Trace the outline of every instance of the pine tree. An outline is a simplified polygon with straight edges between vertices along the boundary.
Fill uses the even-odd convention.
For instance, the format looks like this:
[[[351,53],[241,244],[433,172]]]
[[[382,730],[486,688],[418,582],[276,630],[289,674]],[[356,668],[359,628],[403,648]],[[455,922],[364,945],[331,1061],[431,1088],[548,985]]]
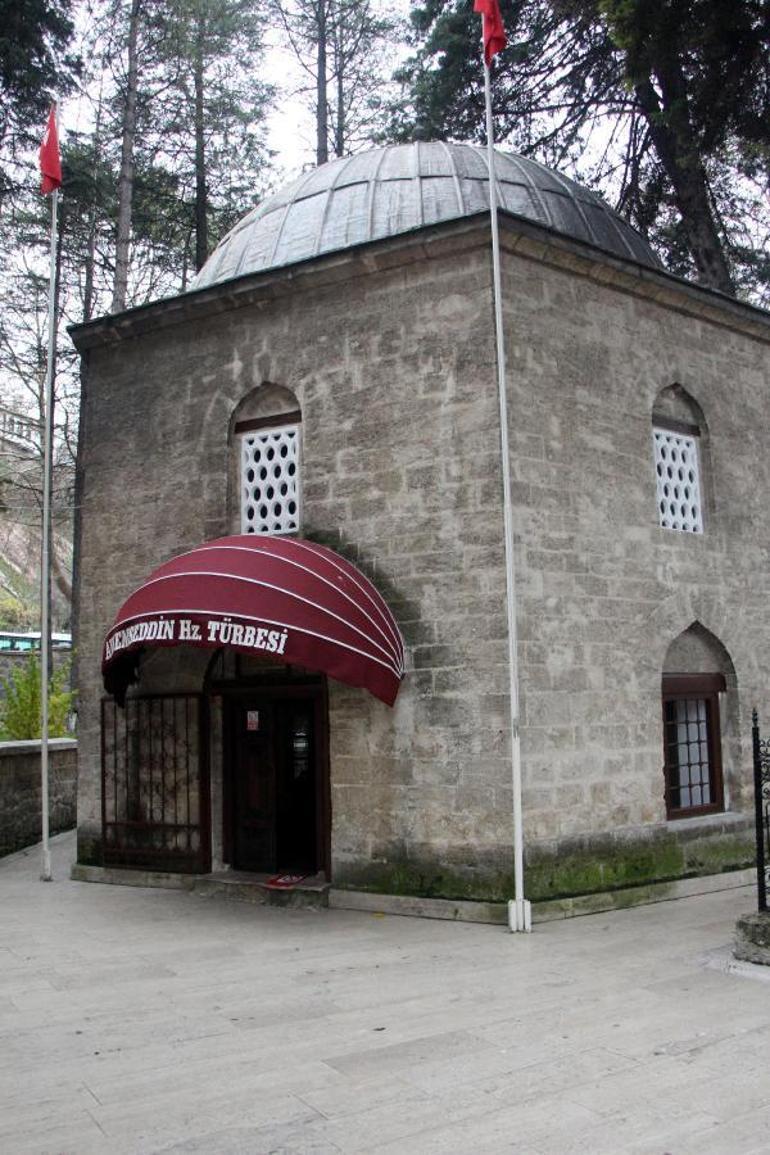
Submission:
[[[71,0],[0,0],[0,214],[7,206],[8,200],[22,191],[29,179],[25,166],[26,151],[39,140],[51,101],[62,97],[69,91],[80,68],[80,61],[70,50],[74,30]]]

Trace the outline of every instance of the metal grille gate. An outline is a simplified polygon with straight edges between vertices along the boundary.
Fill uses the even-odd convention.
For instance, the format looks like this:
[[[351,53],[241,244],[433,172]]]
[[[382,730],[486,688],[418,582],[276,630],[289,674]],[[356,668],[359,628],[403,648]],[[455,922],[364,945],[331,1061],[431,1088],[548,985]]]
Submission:
[[[760,912],[767,910],[767,894],[770,887],[770,822],[770,740],[760,738],[757,710],[754,710],[752,716],[753,725],[752,730],[754,773],[757,859],[758,907]]]
[[[102,798],[103,864],[193,873],[209,870],[206,761],[203,734],[203,699],[198,694],[170,694],[128,698],[123,709],[112,699],[102,700]]]

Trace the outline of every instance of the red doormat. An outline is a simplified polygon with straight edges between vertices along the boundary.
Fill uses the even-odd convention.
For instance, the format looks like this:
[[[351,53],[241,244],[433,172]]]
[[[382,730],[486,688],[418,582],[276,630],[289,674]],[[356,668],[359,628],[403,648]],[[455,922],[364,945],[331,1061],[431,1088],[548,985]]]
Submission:
[[[310,876],[306,874],[282,874],[271,877],[264,885],[269,888],[282,889],[290,889],[295,887]]]

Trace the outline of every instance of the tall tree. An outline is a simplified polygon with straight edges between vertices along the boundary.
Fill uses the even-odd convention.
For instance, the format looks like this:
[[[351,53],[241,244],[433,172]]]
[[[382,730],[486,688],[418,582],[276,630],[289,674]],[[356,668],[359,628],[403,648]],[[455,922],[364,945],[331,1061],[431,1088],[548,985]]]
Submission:
[[[332,61],[330,76],[334,84],[335,95],[331,111],[333,116],[330,128],[335,156],[340,157],[370,144],[378,137],[384,126],[388,94],[398,32],[401,25],[388,6],[378,6],[370,0],[336,0],[332,26]]]
[[[135,158],[135,147],[137,128],[137,110],[139,79],[138,55],[140,26],[143,14],[143,0],[131,0],[127,15],[126,53],[127,64],[120,102],[122,106],[121,158],[118,185],[118,195],[114,287],[111,311],[116,312],[125,308],[128,284],[129,254],[131,235]],[[115,10],[116,17],[122,7],[119,3]]]
[[[612,193],[637,226],[662,246],[677,271],[695,273],[701,282],[729,293],[746,280],[748,259],[755,279],[764,277],[761,261],[754,261],[744,242],[748,206],[763,215],[761,204],[770,169],[770,3],[766,0],[510,0],[502,5],[510,48],[498,61],[494,96],[501,138],[549,163],[562,164]],[[456,0],[428,0],[412,9],[412,42],[416,52],[400,73],[405,96],[392,118],[392,135],[483,137],[483,100],[478,64],[478,22],[467,5]],[[763,218],[759,231],[767,235],[767,220]]]
[[[312,93],[312,103],[315,131],[315,156],[317,166],[326,163],[329,158],[329,85],[328,64],[330,41],[331,7],[334,0],[273,0],[273,10],[279,25],[285,34],[294,57],[306,79],[299,87],[300,94]]]
[[[65,209],[71,225],[67,257],[70,271],[80,284],[83,311],[79,320],[107,307],[114,311],[185,287],[191,271],[199,268],[225,229],[246,211],[266,181],[265,117],[272,90],[260,80],[262,26],[256,4],[248,0],[89,0],[93,13],[86,50],[90,73],[81,100],[88,127],[65,140]]]
[[[298,87],[298,94],[309,98],[314,116],[316,164],[325,164],[330,155],[343,156],[368,143],[384,128],[387,84],[398,22],[388,6],[375,0],[272,0],[273,12],[305,79]]]
[[[145,174],[163,172],[176,184],[176,197],[165,206],[174,219],[179,233],[186,232],[188,240],[183,257],[183,283],[190,265],[198,270],[224,231],[243,213],[264,184],[268,157],[265,142],[265,119],[273,89],[261,80],[264,26],[258,4],[243,0],[158,0],[154,13],[156,24],[164,29],[155,81],[157,96],[143,142]]]

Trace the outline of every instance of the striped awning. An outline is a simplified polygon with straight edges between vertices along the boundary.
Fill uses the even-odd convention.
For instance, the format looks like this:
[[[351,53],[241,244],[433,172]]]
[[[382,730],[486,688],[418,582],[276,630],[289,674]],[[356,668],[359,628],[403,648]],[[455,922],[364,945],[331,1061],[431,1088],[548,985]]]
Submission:
[[[161,565],[124,601],[104,642],[102,669],[107,691],[123,696],[128,670],[135,665],[136,652],[147,647],[186,645],[216,649],[224,647],[321,672],[347,684],[364,688],[389,705],[394,703],[404,672],[404,644],[393,616],[375,587],[356,567],[330,549],[307,540],[241,534],[210,541]]]

